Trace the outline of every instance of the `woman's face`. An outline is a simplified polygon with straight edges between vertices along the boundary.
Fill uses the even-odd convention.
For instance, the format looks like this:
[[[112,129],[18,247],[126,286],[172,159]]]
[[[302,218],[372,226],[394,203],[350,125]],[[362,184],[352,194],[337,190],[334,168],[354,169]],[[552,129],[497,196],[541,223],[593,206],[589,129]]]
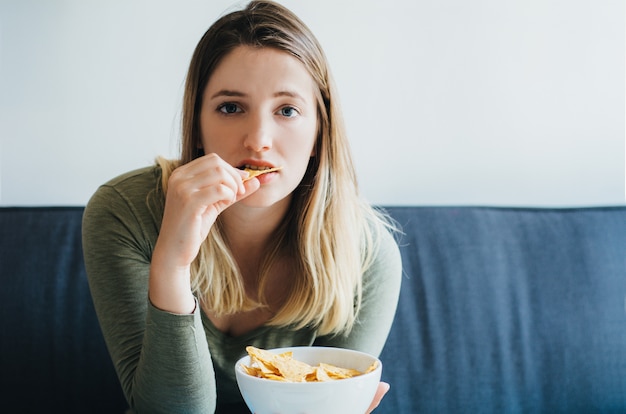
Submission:
[[[204,92],[200,116],[200,126],[202,145],[205,153],[215,153],[234,167],[241,168],[245,166],[256,168],[282,167],[281,171],[258,176],[262,188],[242,202],[248,205],[267,206],[284,199],[297,187],[304,175],[310,158],[313,154],[318,124],[314,81],[302,63],[288,53],[271,48],[254,48],[246,46],[239,46],[223,58],[211,76]]]

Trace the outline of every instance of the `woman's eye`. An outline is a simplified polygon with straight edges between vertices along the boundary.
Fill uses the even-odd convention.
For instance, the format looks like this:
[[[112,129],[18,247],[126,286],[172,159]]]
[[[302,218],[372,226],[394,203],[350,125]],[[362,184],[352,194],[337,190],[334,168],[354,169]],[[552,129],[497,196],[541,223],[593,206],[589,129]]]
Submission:
[[[223,103],[225,104],[220,105],[218,109],[221,112],[225,114],[235,114],[233,113],[241,112],[241,110],[236,104],[232,103]]]
[[[285,117],[293,117],[298,115],[298,112],[294,107],[288,106],[281,108],[279,112],[280,114],[281,115]]]

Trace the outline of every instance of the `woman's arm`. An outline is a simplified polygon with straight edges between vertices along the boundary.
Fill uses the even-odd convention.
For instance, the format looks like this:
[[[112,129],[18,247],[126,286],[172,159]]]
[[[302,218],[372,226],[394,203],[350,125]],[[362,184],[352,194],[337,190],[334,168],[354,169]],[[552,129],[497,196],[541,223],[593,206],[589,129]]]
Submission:
[[[258,180],[241,181],[247,174],[232,167],[214,154],[208,154],[176,169],[169,178],[167,194],[162,217],[154,211],[159,202],[150,210],[148,196],[161,178],[147,172],[125,175],[100,188],[86,207],[83,220],[83,242],[86,268],[95,306],[105,339],[128,401],[138,412],[213,412],[216,399],[215,376],[197,302],[191,291],[190,266],[218,215],[227,207],[258,189]]]
[[[148,285],[151,255],[156,238],[158,224],[150,220],[150,213],[144,203],[134,203],[111,186],[103,186],[94,195],[85,209],[83,221],[83,244],[86,268],[93,300],[105,340],[128,402],[138,413],[213,412],[216,400],[213,368],[198,309],[191,315],[177,315],[159,310],[150,304],[148,298]],[[145,190],[138,189],[139,194],[145,194]]]

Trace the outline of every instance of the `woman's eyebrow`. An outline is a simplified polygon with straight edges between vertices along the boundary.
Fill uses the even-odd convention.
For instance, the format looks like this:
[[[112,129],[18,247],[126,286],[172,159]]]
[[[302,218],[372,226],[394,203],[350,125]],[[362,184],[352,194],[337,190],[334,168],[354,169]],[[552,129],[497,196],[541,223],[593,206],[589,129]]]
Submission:
[[[226,97],[243,97],[247,96],[245,93],[237,91],[223,89],[225,90],[221,90],[216,93],[212,95],[210,99],[212,99],[223,96]]]
[[[297,99],[301,101],[306,102],[306,99],[301,95],[294,91],[289,90],[285,90],[283,91],[275,92],[274,97],[280,97],[285,96]]]
[[[217,92],[210,97],[210,99],[214,99],[220,97],[245,97],[249,96],[246,93],[234,90],[223,89]],[[293,98],[301,101],[306,102],[303,96],[296,92],[291,90],[286,90],[282,91],[279,91],[273,94],[274,97],[284,97],[284,96]]]

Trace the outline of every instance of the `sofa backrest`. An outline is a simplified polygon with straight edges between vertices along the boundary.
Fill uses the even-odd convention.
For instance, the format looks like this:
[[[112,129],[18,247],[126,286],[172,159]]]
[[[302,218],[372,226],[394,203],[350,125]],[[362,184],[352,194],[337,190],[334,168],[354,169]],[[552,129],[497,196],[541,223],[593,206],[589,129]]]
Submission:
[[[401,239],[405,275],[399,307],[392,331],[382,355],[383,377],[392,382],[390,391],[381,404],[382,413],[567,413],[626,412],[626,207],[577,209],[445,208],[398,207],[388,210],[404,229],[405,234]]]
[[[577,209],[524,209],[464,207],[392,207],[387,209],[406,233],[399,238],[405,274],[396,318],[382,355],[383,377],[392,387],[375,414],[422,413],[548,413],[626,412],[626,207]],[[0,208],[0,394],[5,407],[18,407],[18,412],[123,413],[126,405],[95,316],[83,264],[81,242],[82,208],[40,208]]]

